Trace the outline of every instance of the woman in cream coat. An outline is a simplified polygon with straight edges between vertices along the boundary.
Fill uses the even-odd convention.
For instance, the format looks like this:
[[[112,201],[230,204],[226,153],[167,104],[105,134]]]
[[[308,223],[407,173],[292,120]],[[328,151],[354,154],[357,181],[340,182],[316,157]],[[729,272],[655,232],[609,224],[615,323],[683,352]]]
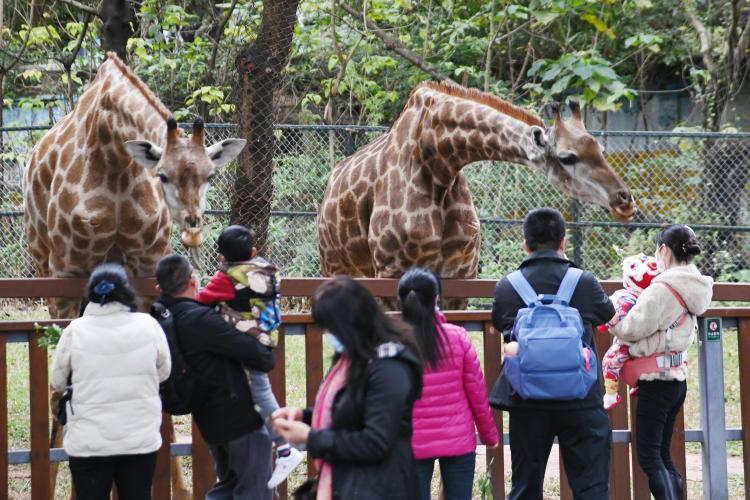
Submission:
[[[160,447],[161,401],[159,395],[159,383],[170,375],[171,361],[166,337],[158,323],[149,315],[135,312],[135,294],[122,267],[115,264],[106,264],[94,269],[88,284],[88,304],[82,317],[75,320],[64,330],[55,352],[52,373],[52,388],[62,393],[68,385],[72,385],[72,398],[66,405],[66,421],[63,447],[70,458],[70,468],[77,496],[81,500],[107,499],[114,481],[120,500],[149,499],[157,452]]]
[[[676,417],[685,400],[687,371],[687,350],[694,340],[697,327],[696,317],[705,312],[711,302],[713,279],[701,274],[691,262],[700,251],[694,232],[686,225],[672,225],[661,231],[657,238],[656,258],[662,272],[641,294],[628,314],[609,331],[630,346],[633,367],[640,361],[642,369],[638,370],[638,402],[636,419],[637,453],[639,464],[648,477],[650,490],[656,499],[683,499],[683,479],[671,459],[670,443]],[[642,358],[650,358],[647,362]]]

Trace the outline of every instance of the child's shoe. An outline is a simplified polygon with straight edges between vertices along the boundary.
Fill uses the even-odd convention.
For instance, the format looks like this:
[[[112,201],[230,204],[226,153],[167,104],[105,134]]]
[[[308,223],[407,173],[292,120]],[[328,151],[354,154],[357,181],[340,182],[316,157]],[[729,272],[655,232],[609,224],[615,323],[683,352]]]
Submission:
[[[612,394],[606,393],[603,398],[603,405],[605,410],[611,410],[622,402],[622,397],[617,393]]]
[[[292,473],[295,468],[301,464],[304,458],[304,454],[295,448],[290,448],[288,456],[277,456],[273,473],[267,484],[269,489],[273,489],[283,482]]]
[[[635,387],[630,389],[629,394],[631,397],[635,397],[637,394],[639,390],[639,387]]]

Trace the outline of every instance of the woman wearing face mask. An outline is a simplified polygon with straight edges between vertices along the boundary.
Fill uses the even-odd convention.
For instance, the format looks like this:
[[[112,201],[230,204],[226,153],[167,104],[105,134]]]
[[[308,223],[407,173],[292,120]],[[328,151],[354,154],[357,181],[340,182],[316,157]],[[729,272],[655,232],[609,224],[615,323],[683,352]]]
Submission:
[[[309,457],[315,458],[319,473],[316,495],[307,497],[320,499],[414,499],[420,496],[415,462],[411,447],[411,430],[412,406],[421,393],[422,369],[417,348],[408,326],[385,315],[369,291],[349,277],[340,276],[322,285],[314,294],[312,312],[316,324],[328,335],[335,352],[332,365],[318,392],[313,410],[283,408],[274,413],[274,429],[288,441],[297,444],[306,443]]]
[[[427,269],[413,268],[400,279],[398,292],[401,303],[403,319],[412,325],[425,362],[424,385],[421,398],[415,403],[413,414],[414,432],[412,442],[418,468],[423,500],[431,499],[430,488],[435,460],[439,462],[446,500],[468,500],[472,497],[476,446],[475,423],[482,442],[490,447],[497,447],[499,440],[497,429],[491,416],[485,380],[476,352],[465,329],[447,322],[445,316],[436,309],[440,291],[440,281],[435,273]]]
[[[661,272],[641,294],[631,310],[610,332],[629,344],[632,360],[627,362],[621,372],[624,379],[636,380],[639,389],[636,422],[638,462],[648,477],[650,491],[657,500],[683,499],[683,479],[671,459],[670,444],[676,416],[686,398],[687,350],[694,339],[697,328],[697,316],[705,312],[712,299],[712,278],[702,275],[691,262],[700,251],[694,232],[686,225],[671,225],[661,231],[657,238],[656,258]]]

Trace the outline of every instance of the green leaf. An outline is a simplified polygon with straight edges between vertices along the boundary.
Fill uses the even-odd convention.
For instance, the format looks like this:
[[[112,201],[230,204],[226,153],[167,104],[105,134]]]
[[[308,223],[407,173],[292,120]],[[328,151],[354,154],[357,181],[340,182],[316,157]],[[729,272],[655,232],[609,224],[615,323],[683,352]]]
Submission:
[[[608,80],[617,80],[618,76],[613,69],[607,66],[595,66],[595,73]]]
[[[574,75],[567,75],[557,80],[548,93],[551,95],[555,95],[560,93],[567,89],[570,82]]]
[[[532,64],[527,73],[528,75],[532,76],[538,73],[548,62],[546,59],[538,59]]]
[[[584,81],[588,80],[592,77],[593,73],[593,69],[592,69],[591,65],[579,60],[573,67],[573,72],[578,76]]]
[[[548,69],[542,76],[542,81],[546,82],[555,79],[559,75],[562,70],[562,66],[555,64]]]
[[[556,12],[548,11],[535,11],[531,13],[537,21],[543,25],[548,25],[560,16],[560,14]]]
[[[585,14],[581,16],[582,21],[583,20],[594,26],[599,32],[606,34],[609,38],[614,39],[616,34],[607,26],[605,22],[601,20],[592,14]]]

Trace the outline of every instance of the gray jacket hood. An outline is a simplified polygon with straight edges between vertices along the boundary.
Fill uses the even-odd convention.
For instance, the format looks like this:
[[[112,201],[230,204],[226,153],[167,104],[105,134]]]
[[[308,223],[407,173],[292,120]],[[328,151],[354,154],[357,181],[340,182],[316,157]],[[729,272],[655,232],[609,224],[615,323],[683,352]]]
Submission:
[[[694,264],[674,267],[665,271],[654,279],[651,286],[660,282],[665,282],[674,288],[681,296],[685,302],[690,312],[696,315],[701,315],[709,308],[712,299],[713,285],[713,278],[701,274]]]

